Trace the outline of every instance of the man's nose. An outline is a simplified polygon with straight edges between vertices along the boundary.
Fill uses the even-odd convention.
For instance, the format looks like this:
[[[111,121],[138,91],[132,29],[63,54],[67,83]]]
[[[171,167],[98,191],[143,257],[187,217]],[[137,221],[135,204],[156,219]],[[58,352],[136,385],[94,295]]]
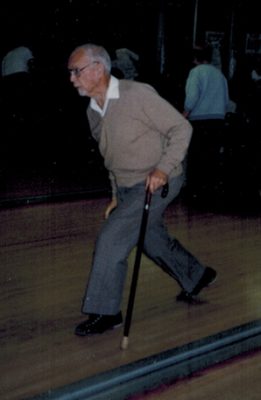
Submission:
[[[74,79],[74,75],[72,71],[70,71],[69,70],[70,80],[72,83]]]

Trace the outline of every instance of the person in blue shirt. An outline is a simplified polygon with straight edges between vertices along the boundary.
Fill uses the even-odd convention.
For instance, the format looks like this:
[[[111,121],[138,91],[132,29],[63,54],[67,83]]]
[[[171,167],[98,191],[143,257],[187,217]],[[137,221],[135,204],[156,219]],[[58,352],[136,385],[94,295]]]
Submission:
[[[184,110],[183,114],[191,123],[193,127],[193,133],[187,160],[187,184],[189,193],[194,197],[199,197],[213,193],[219,184],[221,178],[218,166],[220,154],[224,144],[224,122],[229,103],[229,96],[227,80],[221,70],[211,64],[212,51],[210,47],[204,48],[196,48],[193,52],[193,62],[194,66],[190,71],[186,81],[185,90]]]

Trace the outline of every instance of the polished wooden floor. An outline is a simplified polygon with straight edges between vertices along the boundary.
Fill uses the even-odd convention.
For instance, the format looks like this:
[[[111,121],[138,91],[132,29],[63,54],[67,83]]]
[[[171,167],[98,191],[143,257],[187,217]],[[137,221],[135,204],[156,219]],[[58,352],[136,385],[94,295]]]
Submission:
[[[223,214],[194,210],[179,202],[170,206],[166,214],[170,231],[189,249],[205,263],[215,267],[218,272],[218,280],[214,285],[202,291],[198,304],[190,306],[174,302],[179,289],[178,284],[143,256],[128,349],[124,352],[120,348],[123,328],[96,337],[80,338],[73,334],[75,325],[85,317],[80,312],[81,302],[90,266],[95,239],[103,220],[103,214],[108,198],[49,204],[32,205],[0,211],[1,246],[0,263],[0,281],[1,287],[0,300],[0,398],[4,400],[21,400],[129,363],[245,323],[261,318],[261,271],[260,267],[261,253],[261,217],[256,215]],[[130,266],[122,308],[125,313],[135,252],[130,255]]]

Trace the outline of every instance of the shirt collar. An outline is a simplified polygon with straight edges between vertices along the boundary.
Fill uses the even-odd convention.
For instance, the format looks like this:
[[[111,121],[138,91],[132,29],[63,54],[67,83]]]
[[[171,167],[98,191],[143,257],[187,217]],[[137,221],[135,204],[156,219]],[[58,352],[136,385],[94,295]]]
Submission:
[[[117,99],[120,97],[119,90],[119,81],[116,77],[112,76],[111,75],[109,85],[107,91],[105,100],[103,109],[99,106],[94,98],[91,98],[90,103],[90,107],[94,110],[98,112],[101,116],[104,116],[106,112],[108,105],[110,99]]]

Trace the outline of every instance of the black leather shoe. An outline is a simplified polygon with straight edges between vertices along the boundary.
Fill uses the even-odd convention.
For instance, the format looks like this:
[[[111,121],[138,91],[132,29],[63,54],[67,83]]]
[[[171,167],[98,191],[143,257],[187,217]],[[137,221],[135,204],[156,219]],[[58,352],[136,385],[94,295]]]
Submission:
[[[217,273],[214,269],[210,267],[206,267],[202,277],[191,293],[192,296],[197,295],[198,295],[201,290],[206,287],[212,284],[216,279]]]
[[[180,302],[184,302],[190,304],[194,303],[196,301],[195,300],[194,296],[198,295],[203,288],[208,286],[212,284],[216,279],[217,273],[214,269],[210,267],[206,267],[202,277],[198,283],[195,287],[192,292],[188,292],[184,290],[183,290],[177,295],[176,300]]]
[[[191,294],[184,290],[183,290],[177,295],[176,300],[176,301],[180,302],[184,302],[190,304],[192,304],[194,301],[193,296]]]
[[[79,336],[84,336],[96,334],[100,334],[106,331],[106,330],[110,330],[118,327],[123,323],[121,311],[118,314],[114,315],[110,315],[90,314],[90,315],[88,320],[84,321],[78,325],[75,329],[75,334]]]

